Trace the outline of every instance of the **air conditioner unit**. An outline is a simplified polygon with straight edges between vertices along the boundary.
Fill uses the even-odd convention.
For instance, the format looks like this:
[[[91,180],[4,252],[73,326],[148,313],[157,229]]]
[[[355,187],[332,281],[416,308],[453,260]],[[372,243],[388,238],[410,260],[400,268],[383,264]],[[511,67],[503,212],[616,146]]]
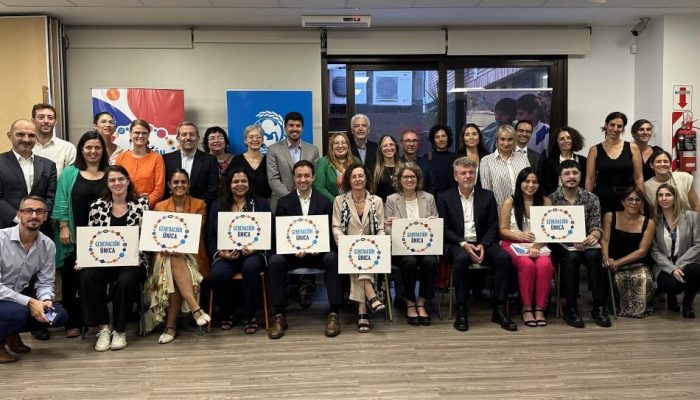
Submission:
[[[307,28],[369,28],[371,25],[371,16],[367,15],[360,16],[326,15],[310,15],[306,16],[302,16],[302,27]]]
[[[396,106],[408,106],[412,105],[412,71],[375,71],[373,74],[373,105]]]

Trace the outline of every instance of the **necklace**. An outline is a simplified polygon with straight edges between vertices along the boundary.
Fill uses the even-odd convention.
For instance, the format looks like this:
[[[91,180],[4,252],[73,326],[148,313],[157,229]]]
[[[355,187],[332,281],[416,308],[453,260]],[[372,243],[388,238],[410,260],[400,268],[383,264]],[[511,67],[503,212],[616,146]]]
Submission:
[[[353,200],[354,203],[358,205],[361,204],[363,204],[365,202],[366,196],[362,198],[362,199],[358,201],[359,200],[355,200],[355,198],[351,196]]]

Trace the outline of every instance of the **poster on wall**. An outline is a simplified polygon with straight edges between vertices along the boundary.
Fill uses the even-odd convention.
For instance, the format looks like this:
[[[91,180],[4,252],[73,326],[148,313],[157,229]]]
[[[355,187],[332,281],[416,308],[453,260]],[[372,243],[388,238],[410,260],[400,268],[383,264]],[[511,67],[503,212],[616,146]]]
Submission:
[[[226,94],[227,100],[228,133],[231,144],[230,152],[236,154],[242,153],[247,150],[243,140],[243,133],[246,127],[253,124],[261,126],[263,133],[263,139],[262,152],[266,154],[268,146],[285,139],[284,122],[284,117],[288,112],[295,111],[301,113],[304,118],[304,126],[301,139],[312,144],[313,138],[312,91],[298,90],[228,90]]]
[[[149,138],[149,145],[153,150],[163,154],[177,150],[179,146],[175,138],[177,125],[184,120],[184,91],[173,89],[119,88],[96,89],[92,88],[92,101],[93,115],[99,112],[105,111],[113,115],[116,124],[113,136],[113,141],[118,147],[130,148],[128,131],[130,122],[135,119],[145,119],[151,126],[151,132]]]
[[[495,135],[499,126],[505,124],[512,125],[519,120],[530,120],[533,124],[533,132],[528,147],[539,153],[545,151],[548,145],[551,113],[551,103],[552,89],[548,88],[536,89],[495,89],[467,88],[466,93],[466,117],[467,123],[474,123],[480,127],[487,151],[494,152],[496,145]]]

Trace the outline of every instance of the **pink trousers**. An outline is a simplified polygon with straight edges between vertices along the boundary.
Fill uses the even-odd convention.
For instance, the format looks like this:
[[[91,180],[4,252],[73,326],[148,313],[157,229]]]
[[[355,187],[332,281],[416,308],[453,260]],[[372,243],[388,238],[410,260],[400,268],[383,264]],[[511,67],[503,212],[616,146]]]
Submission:
[[[553,268],[550,255],[541,255],[534,259],[526,256],[517,256],[509,245],[513,242],[506,240],[501,240],[501,246],[511,257],[513,266],[518,269],[519,289],[523,305],[533,305],[533,290],[534,292],[534,302],[535,308],[545,308],[548,297],[553,273]]]

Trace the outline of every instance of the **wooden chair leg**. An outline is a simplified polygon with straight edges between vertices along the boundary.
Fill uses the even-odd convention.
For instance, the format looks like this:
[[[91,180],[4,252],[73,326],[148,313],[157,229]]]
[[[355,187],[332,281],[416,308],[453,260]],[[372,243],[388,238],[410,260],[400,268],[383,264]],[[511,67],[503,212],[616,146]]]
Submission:
[[[387,310],[388,320],[393,322],[392,302],[391,297],[390,289],[389,274],[384,274],[384,288],[386,295],[386,299],[387,305],[386,303]]]
[[[211,318],[213,311],[213,289],[210,288],[209,291],[209,302],[208,313]],[[211,319],[208,323],[207,328],[207,333],[210,333],[211,331]]]
[[[264,315],[265,329],[269,331],[269,319],[268,298],[269,294],[267,284],[267,274],[263,270],[260,274],[263,290],[263,297]]]
[[[614,319],[617,319],[617,309],[615,301],[614,291],[613,278],[611,270],[608,268],[606,268],[608,275],[609,287],[610,285],[610,290],[609,294],[613,312]]]

